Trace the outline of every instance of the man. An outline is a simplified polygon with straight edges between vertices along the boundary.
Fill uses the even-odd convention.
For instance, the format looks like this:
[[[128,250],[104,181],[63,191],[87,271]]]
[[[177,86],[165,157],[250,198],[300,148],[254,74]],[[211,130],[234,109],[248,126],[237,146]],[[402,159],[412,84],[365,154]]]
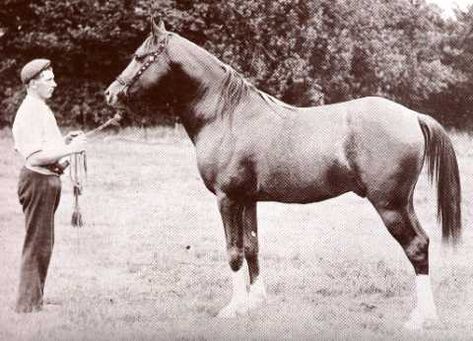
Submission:
[[[45,59],[35,59],[26,64],[20,72],[21,81],[26,86],[27,94],[19,108],[16,114],[12,129],[15,148],[24,158],[24,166],[21,170],[18,185],[18,194],[25,216],[26,233],[22,253],[19,288],[15,311],[24,313],[41,310],[43,303],[43,290],[54,243],[54,215],[60,199],[61,183],[59,176],[62,172],[59,162],[63,157],[84,151],[86,147],[86,138],[82,132],[71,132],[64,139],[58,128],[54,115],[45,101],[51,97],[56,86],[50,60]]]

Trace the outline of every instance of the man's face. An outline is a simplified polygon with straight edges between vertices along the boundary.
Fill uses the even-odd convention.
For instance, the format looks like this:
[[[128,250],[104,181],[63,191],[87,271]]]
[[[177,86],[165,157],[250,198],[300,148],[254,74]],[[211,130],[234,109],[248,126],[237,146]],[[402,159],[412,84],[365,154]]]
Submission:
[[[38,96],[44,100],[49,98],[53,95],[54,90],[57,85],[54,79],[54,75],[52,71],[48,69],[41,72],[39,76],[31,81],[31,88],[35,91]]]

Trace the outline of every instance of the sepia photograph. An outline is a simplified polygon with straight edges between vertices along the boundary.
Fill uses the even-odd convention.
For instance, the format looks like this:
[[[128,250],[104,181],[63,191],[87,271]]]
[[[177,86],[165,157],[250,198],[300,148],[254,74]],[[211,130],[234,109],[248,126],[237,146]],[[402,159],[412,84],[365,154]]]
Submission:
[[[471,228],[473,180],[473,0],[2,0],[0,16],[0,340],[473,340],[473,232]]]

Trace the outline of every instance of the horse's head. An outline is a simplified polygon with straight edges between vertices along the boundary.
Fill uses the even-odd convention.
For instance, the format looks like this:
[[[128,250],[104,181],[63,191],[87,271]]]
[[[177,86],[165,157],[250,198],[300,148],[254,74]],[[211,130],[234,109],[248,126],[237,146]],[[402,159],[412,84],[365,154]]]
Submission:
[[[148,37],[135,52],[131,61],[128,65],[116,79],[107,89],[105,92],[106,99],[108,104],[113,106],[117,104],[121,99],[130,97],[152,87],[157,84],[162,77],[167,74],[170,68],[170,60],[167,51],[167,45],[169,34],[166,30],[162,22],[157,26],[153,19],[151,21],[151,32]]]

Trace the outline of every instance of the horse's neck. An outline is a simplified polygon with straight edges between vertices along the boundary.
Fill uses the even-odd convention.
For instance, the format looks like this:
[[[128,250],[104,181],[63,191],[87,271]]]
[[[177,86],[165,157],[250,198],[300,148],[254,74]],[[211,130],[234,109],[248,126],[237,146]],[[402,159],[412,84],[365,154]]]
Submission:
[[[214,108],[216,107],[219,94],[214,91],[214,89],[200,87],[193,93],[195,94],[194,98],[186,103],[181,103],[182,106],[179,112],[180,117],[186,131],[193,142],[197,140],[204,127],[212,124],[217,125],[222,123],[224,117],[216,117]]]
[[[216,120],[215,109],[221,96],[218,87],[226,73],[220,62],[206,51],[199,48],[201,50],[191,51],[185,51],[184,53],[189,59],[176,64],[171,72],[173,76],[173,83],[178,85],[180,90],[176,95],[176,102],[179,106],[178,111],[182,122],[188,134],[192,141],[196,140],[198,135],[204,126]]]
[[[209,94],[209,88],[203,79],[194,76],[194,72],[190,72],[181,66],[175,66],[171,72],[172,74],[172,83],[178,86],[178,91],[174,93],[175,98],[174,102],[177,106],[176,111],[180,118],[185,129],[192,141],[194,141],[201,130],[211,119],[209,109],[209,100],[216,95]]]
[[[177,78],[173,81],[187,88],[183,91],[184,99],[180,97],[176,99],[181,106],[179,113],[183,124],[190,138],[194,142],[204,127],[209,124],[222,125],[221,130],[225,129],[224,125],[230,120],[243,119],[246,113],[239,111],[239,104],[245,102],[252,102],[257,106],[266,107],[271,111],[283,112],[287,110],[282,103],[268,95],[256,90],[237,74],[232,69],[205,50],[190,42],[181,44],[181,50],[178,55],[179,63],[178,72],[173,72]],[[186,59],[182,61],[183,55]]]
[[[182,106],[178,111],[182,122],[189,136],[194,143],[198,139],[201,132],[205,126],[212,125],[215,131],[223,131],[228,128],[229,124],[234,124],[238,121],[250,122],[255,116],[263,113],[267,113],[275,119],[280,119],[286,117],[294,108],[262,92],[247,84],[241,84],[232,89],[225,89],[224,79],[201,79],[197,81],[187,76],[189,80],[184,83],[193,84],[192,90],[188,88],[185,92],[187,99],[179,98],[177,102]],[[242,79],[238,79],[237,82],[247,82]],[[253,104],[248,106],[249,102]]]
[[[225,71],[224,68],[225,64],[221,62],[214,56],[204,49],[184,38],[179,36],[175,36],[175,44],[171,45],[174,47],[171,52],[173,56],[172,59],[179,64],[184,72],[191,77],[197,79],[204,81],[211,81],[220,78]]]

